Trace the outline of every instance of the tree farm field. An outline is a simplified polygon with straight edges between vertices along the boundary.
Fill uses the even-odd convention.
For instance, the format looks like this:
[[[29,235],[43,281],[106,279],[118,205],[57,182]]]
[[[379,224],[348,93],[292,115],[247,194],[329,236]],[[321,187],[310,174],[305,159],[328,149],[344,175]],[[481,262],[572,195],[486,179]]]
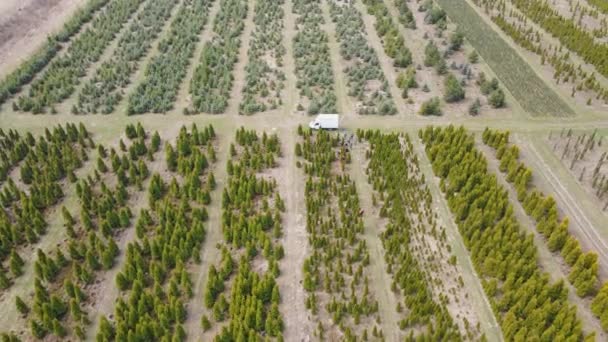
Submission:
[[[10,2],[0,4],[0,184],[0,336],[3,341],[470,341],[553,340],[604,341],[608,336],[608,231],[604,231],[606,190],[603,140],[608,129],[602,75],[604,64],[589,51],[554,32],[569,31],[601,52],[605,10],[591,0],[578,7],[561,2],[507,0],[542,36],[553,35],[554,55],[534,45],[532,34],[512,29],[493,15],[502,9],[493,0],[487,13],[472,0],[67,0]],[[338,115],[338,125],[317,130],[309,126],[321,114]],[[584,18],[578,24],[565,15],[573,13]],[[530,53],[547,60],[542,69]]]

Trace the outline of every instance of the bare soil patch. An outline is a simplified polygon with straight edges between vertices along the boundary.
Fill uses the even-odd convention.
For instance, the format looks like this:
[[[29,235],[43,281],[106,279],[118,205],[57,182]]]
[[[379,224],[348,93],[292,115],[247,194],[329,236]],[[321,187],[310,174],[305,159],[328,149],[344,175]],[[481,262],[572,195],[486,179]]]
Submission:
[[[46,40],[50,34],[61,29],[64,22],[85,2],[81,0],[1,0],[0,5],[0,77],[4,77],[38,49]]]

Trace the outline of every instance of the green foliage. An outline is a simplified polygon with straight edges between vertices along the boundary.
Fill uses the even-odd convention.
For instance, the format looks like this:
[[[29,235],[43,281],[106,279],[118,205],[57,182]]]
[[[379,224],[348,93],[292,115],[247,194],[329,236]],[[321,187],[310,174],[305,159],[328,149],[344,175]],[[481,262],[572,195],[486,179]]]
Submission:
[[[257,0],[253,20],[255,24],[255,30],[251,37],[248,53],[248,63],[245,68],[246,74],[245,84],[243,88],[243,100],[239,106],[239,113],[248,115],[269,109],[275,109],[282,103],[281,92],[284,87],[285,75],[281,68],[286,50],[283,44],[283,19],[284,15],[283,6],[284,0]]]
[[[122,90],[130,83],[130,77],[137,69],[137,62],[142,59],[161,30],[165,22],[169,18],[172,8],[176,5],[176,1],[166,0],[148,2],[126,30],[118,42],[118,47],[114,52],[112,58],[102,63],[93,76],[84,86],[79,94],[76,109],[76,113],[99,113],[108,114],[113,112],[115,107],[122,98]]]
[[[387,228],[380,234],[385,251],[384,258],[387,262],[387,267],[399,289],[405,298],[404,302],[409,312],[400,323],[401,328],[412,327],[427,327],[424,332],[416,335],[416,340],[449,340],[454,341],[462,339],[457,325],[453,321],[444,302],[433,300],[431,283],[427,280],[433,278],[423,266],[419,264],[413,252],[416,247],[411,242],[418,221],[423,220],[434,226],[433,217],[428,221],[423,212],[430,211],[432,200],[429,188],[419,186],[425,182],[419,170],[418,161],[409,136],[394,134],[381,134],[377,131],[366,131],[364,134],[371,144],[367,174],[380,198],[385,198],[382,208],[389,208]],[[396,305],[401,306],[400,302]]]
[[[458,80],[454,75],[450,73],[444,80],[444,98],[447,103],[459,102],[465,98],[465,91],[464,89]]]
[[[222,230],[224,238],[221,244],[222,259],[219,265],[210,265],[204,296],[204,303],[216,323],[228,321],[216,335],[215,340],[245,340],[257,340],[265,336],[281,338],[283,323],[278,307],[280,296],[276,278],[279,274],[278,261],[282,256],[283,250],[279,242],[272,237],[281,230],[281,215],[282,201],[276,189],[276,181],[271,177],[257,175],[267,169],[276,167],[275,158],[280,157],[280,144],[277,136],[258,133],[241,128],[236,132],[235,143],[231,145],[231,159],[228,164],[229,176],[222,200]],[[211,326],[208,314],[201,317],[201,325],[206,332]],[[276,201],[273,208],[269,203],[270,199]],[[260,269],[259,264],[266,265]]]
[[[435,97],[429,100],[422,103],[419,113],[420,115],[427,116],[431,115],[434,116],[438,116],[442,114],[441,109],[441,102],[439,98]]]
[[[548,275],[541,272],[539,268],[533,238],[523,233],[517,221],[505,190],[487,169],[487,162],[482,154],[476,149],[473,136],[468,134],[464,128],[456,128],[451,126],[444,128],[428,128],[420,132],[420,136],[425,144],[428,157],[431,161],[434,173],[441,178],[441,186],[465,243],[466,247],[470,250],[475,268],[485,282],[495,281],[496,291],[488,293],[501,326],[505,340],[511,340],[533,336],[542,336],[552,341],[559,336],[580,340],[583,336],[580,320],[576,316],[576,310],[568,304],[567,291],[562,281],[554,284],[550,284]],[[556,314],[572,324],[563,324],[555,320]],[[554,310],[541,309],[550,305]]]
[[[182,128],[174,145],[169,145],[176,155],[176,169],[170,173],[170,180],[156,173],[152,177],[150,184],[150,208],[142,210],[135,227],[140,240],[127,245],[126,259],[116,278],[117,285],[121,292],[115,307],[115,315],[112,323],[103,316],[97,334],[97,340],[125,340],[129,338],[145,340],[185,340],[185,332],[182,326],[186,318],[187,312],[185,304],[192,294],[193,285],[187,267],[190,263],[200,259],[199,252],[205,236],[204,222],[207,218],[207,211],[201,203],[207,188],[204,183],[208,165],[203,157],[211,146],[216,133],[210,126],[200,131],[195,124],[191,129]],[[173,172],[180,174],[179,180]]]
[[[86,30],[71,43],[65,55],[61,56],[50,63],[43,75],[32,83],[27,95],[19,97],[17,105],[20,110],[33,112],[35,114],[43,113],[47,107],[51,107],[70,96],[74,91],[80,79],[85,75],[84,71],[100,58],[106,47],[115,37],[124,24],[137,9],[143,0],[116,0],[109,3],[104,10],[93,22],[90,29]]]
[[[213,38],[203,48],[199,63],[190,82],[190,92],[192,96],[194,112],[223,113],[227,106],[233,84],[232,72],[238,59],[239,48],[241,43],[240,36],[244,27],[243,19],[247,16],[247,0],[220,0],[220,9],[213,22]]]
[[[349,96],[356,98],[359,102],[358,109],[358,114],[370,114],[391,115],[396,114],[397,110],[388,89],[388,82],[379,64],[378,56],[368,42],[362,17],[358,10],[353,6],[343,6],[330,2],[330,11],[332,20],[336,25],[337,38],[340,45],[340,52],[344,60],[354,63],[344,69],[348,77]]]
[[[81,27],[92,19],[94,14],[101,8],[107,4],[110,0],[89,0],[81,7],[66,21],[62,30],[55,35],[48,37],[47,41],[42,47],[26,60],[15,70],[6,76],[0,83],[0,105],[12,96],[19,92],[25,84],[31,82],[38,73],[47,66],[50,61],[55,57],[60,48],[60,42],[66,42],[72,37],[80,31]]]
[[[447,0],[437,0],[438,4],[449,13],[451,18],[465,35],[467,39],[488,64],[501,80],[505,86],[526,111],[533,115],[573,116],[574,112],[560,97],[543,82],[517,52],[504,41],[480,16],[467,2]]]
[[[392,16],[383,1],[377,0],[363,0],[364,4],[366,4],[369,13],[375,16],[376,19],[375,28],[378,35],[382,40],[386,54],[393,59],[393,65],[397,67],[404,68],[412,64],[412,56],[410,50],[406,47],[404,38],[399,32],[398,26],[394,23]]]
[[[569,218],[559,219],[557,204],[551,196],[546,196],[531,184],[532,172],[523,162],[519,161],[519,149],[514,145],[509,146],[509,132],[486,129],[482,136],[483,142],[496,150],[496,155],[500,162],[500,170],[507,173],[507,180],[515,185],[518,192],[518,198],[526,212],[536,221],[536,229],[546,238],[549,249],[554,252],[560,251],[567,264],[573,266],[568,277],[569,280],[576,289],[578,295],[584,297],[594,294],[599,284],[598,275],[597,255],[593,253],[582,254],[580,243],[568,232]]]
[[[313,134],[309,131],[302,131],[302,148],[304,163],[303,169],[307,176],[305,191],[307,214],[306,228],[308,233],[310,244],[313,250],[303,264],[304,288],[308,294],[306,305],[313,315],[320,317],[331,317],[332,321],[328,323],[339,329],[346,335],[353,335],[361,319],[374,316],[378,309],[378,304],[368,289],[368,275],[369,253],[361,235],[364,229],[356,187],[345,170],[346,165],[350,159],[350,154],[343,145],[343,138],[323,131]]]
[[[317,1],[301,0],[294,0],[292,11],[296,15],[297,31],[293,41],[293,51],[296,67],[297,82],[296,87],[300,90],[300,95],[306,97],[309,103],[306,108],[307,114],[330,113],[336,113],[336,99],[334,85],[334,78],[329,51],[327,33],[320,28],[324,21],[320,5]]]
[[[127,110],[129,115],[140,114],[148,112],[161,113],[172,109],[181,82],[186,75],[187,67],[194,52],[195,45],[203,28],[207,21],[210,4],[210,0],[185,0],[172,21],[169,32],[158,44],[158,54],[153,57],[146,68],[143,80],[129,97]]]

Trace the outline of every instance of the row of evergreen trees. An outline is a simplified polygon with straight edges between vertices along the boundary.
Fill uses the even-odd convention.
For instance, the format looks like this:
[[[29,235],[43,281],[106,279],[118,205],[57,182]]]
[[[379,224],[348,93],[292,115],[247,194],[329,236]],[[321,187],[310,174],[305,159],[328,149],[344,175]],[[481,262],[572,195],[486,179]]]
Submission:
[[[47,108],[51,106],[51,112],[56,111],[52,106],[64,100],[73,93],[81,78],[85,76],[87,69],[100,58],[106,48],[144,0],[116,0],[109,3],[101,14],[93,20],[92,26],[77,37],[69,47],[65,55],[52,61],[42,76],[33,82],[27,95],[20,96],[18,100],[14,105],[17,109],[37,114],[45,112]]]
[[[435,174],[441,179],[440,186],[445,195],[465,243],[471,254],[476,270],[481,277],[483,286],[492,304],[506,340],[559,340],[563,339],[584,340],[582,325],[576,314],[576,308],[568,303],[568,291],[562,280],[552,284],[548,275],[539,269],[536,249],[531,235],[525,235],[515,217],[506,191],[487,169],[487,162],[482,153],[475,148],[474,138],[462,127],[449,126],[444,128],[428,127],[418,133],[424,143]],[[593,341],[594,333],[586,337]]]
[[[583,70],[581,66],[572,60],[570,49],[555,48],[543,40],[540,32],[525,24],[528,19],[527,14],[523,13],[509,12],[510,17],[505,16],[506,12],[502,2],[494,0],[473,0],[476,4],[489,10],[493,9],[495,14],[491,15],[491,19],[508,35],[518,44],[522,47],[540,56],[542,64],[549,63],[554,69],[553,78],[559,83],[572,83],[572,97],[579,91],[591,91],[596,93],[596,98],[608,102],[608,89],[601,85],[594,73]],[[551,16],[551,21],[558,27],[572,19],[562,17],[555,11]],[[563,30],[581,30],[581,34],[587,34],[583,28],[572,26]],[[553,11],[543,5],[533,11],[539,10],[543,12]],[[548,31],[557,37],[553,31]],[[567,25],[574,25],[573,21]],[[591,97],[587,102],[591,104]],[[560,35],[563,29],[560,28]],[[589,37],[594,38],[590,33]],[[559,23],[562,19],[564,23]],[[545,14],[542,14],[544,20]]]
[[[304,261],[304,288],[307,292],[306,306],[314,316],[317,323],[316,337],[322,340],[338,333],[347,341],[365,340],[371,334],[379,339],[383,332],[378,329],[378,321],[374,322],[374,317],[378,318],[378,303],[369,288],[369,283],[374,280],[368,278],[369,252],[362,236],[364,228],[357,190],[346,169],[351,157],[344,144],[344,138],[321,130],[316,134],[309,130],[299,128],[301,143],[297,143],[295,153],[303,158],[303,169],[307,178],[305,189],[305,195],[307,215],[306,228],[312,252]]]
[[[280,157],[280,145],[277,135],[268,136],[265,132],[260,138],[257,132],[246,130],[242,127],[236,132],[235,143],[230,145],[230,158],[227,165],[228,179],[222,198],[222,230],[224,238],[221,244],[222,260],[219,265],[210,267],[204,298],[205,305],[212,315],[202,315],[201,324],[204,331],[210,330],[212,322],[222,327],[213,340],[220,341],[255,341],[264,338],[282,340],[283,322],[279,309],[280,294],[276,279],[280,273],[279,262],[285,253],[279,239],[282,234],[282,213],[285,209],[284,203],[278,192],[275,179],[259,174],[277,166],[276,160]],[[266,265],[262,269],[254,265]]]
[[[248,53],[248,63],[245,68],[246,74],[243,90],[243,100],[239,105],[239,113],[248,115],[270,109],[275,109],[282,104],[281,92],[284,88],[285,74],[281,69],[286,51],[282,41],[284,28],[283,20],[284,16],[283,4],[285,0],[258,0],[255,5],[253,21],[256,27],[251,36]]]
[[[127,115],[141,114],[150,112],[157,113],[162,113],[172,109],[180,86],[187,73],[187,69],[203,28],[207,22],[211,4],[215,0],[184,0],[181,6],[171,22],[169,31],[166,35],[158,44],[158,51],[146,67],[144,78],[129,97]]]
[[[80,31],[81,27],[92,19],[94,14],[101,8],[107,4],[110,0],[89,0],[82,7],[77,10],[56,35],[49,36],[46,43],[37,51],[27,59],[15,70],[6,76],[0,83],[0,106],[12,96],[19,92],[25,84],[31,82],[38,73],[47,66],[50,61],[54,58],[61,48],[60,43],[64,43]]]
[[[509,131],[493,130],[486,128],[482,136],[483,142],[495,150],[497,158],[500,162],[499,169],[507,175],[506,179],[516,187],[518,198],[527,214],[531,216],[537,224],[536,229],[546,238],[549,249],[553,252],[560,252],[567,264],[572,267],[570,271],[569,280],[577,290],[577,294],[582,297],[595,295],[599,286],[597,256],[595,252],[582,253],[579,241],[568,231],[568,217],[559,218],[557,205],[552,196],[544,194],[532,184],[532,171],[519,158],[519,148],[515,145],[509,143]]]
[[[232,74],[234,67],[238,60],[239,48],[241,44],[240,36],[243,31],[245,18],[247,17],[248,7],[247,0],[220,0],[220,9],[213,22],[213,37],[203,48],[199,63],[190,82],[190,92],[192,99],[194,112],[219,113],[223,113],[228,105],[234,77]]]
[[[93,286],[97,278],[104,272],[112,268],[120,251],[115,240],[120,232],[131,225],[132,214],[129,201],[130,193],[142,189],[141,184],[148,176],[148,170],[144,159],[153,159],[153,154],[159,150],[147,146],[154,138],[149,137],[142,126],[127,125],[126,132],[131,144],[127,147],[121,139],[119,152],[113,149],[108,152],[103,145],[97,145],[98,155],[96,168],[93,173],[76,184],[76,192],[80,206],[80,215],[73,215],[66,207],[62,207],[62,215],[68,239],[65,245],[58,247],[50,257],[40,249],[34,267],[36,279],[35,295],[31,305],[34,315],[30,319],[31,334],[38,340],[52,333],[57,339],[73,336],[83,340],[90,321],[87,308],[96,303],[92,300]],[[17,309],[23,314],[22,305],[20,297],[17,301]],[[117,184],[112,186],[106,184]]]
[[[432,274],[440,272],[447,276],[448,270],[432,269],[441,266],[440,261],[433,265],[426,264],[426,260],[435,259],[443,259],[446,266],[448,257],[443,251],[447,249],[445,232],[442,227],[438,227],[432,207],[432,196],[420,172],[418,160],[408,135],[394,134],[382,134],[378,131],[357,131],[358,138],[370,141],[371,146],[368,152],[369,162],[367,169],[369,180],[376,192],[373,199],[379,199],[381,208],[380,215],[388,218],[388,223],[380,235],[385,251],[384,258],[393,280],[393,289],[403,297],[403,307],[401,302],[396,305],[399,315],[403,317],[399,324],[402,330],[408,329],[411,333],[408,340],[444,340],[457,341],[465,339],[447,309],[447,301],[437,299],[449,296],[440,279],[435,280]],[[437,251],[431,252],[420,247],[425,234],[437,240]],[[467,331],[468,337],[474,339],[473,331]]]
[[[106,61],[96,70],[95,74],[84,86],[80,92],[77,105],[72,110],[73,114],[84,113],[99,113],[108,114],[113,112],[115,107],[122,98],[122,90],[129,84],[131,75],[138,69],[137,63],[143,58],[165,23],[177,2],[170,0],[148,2],[119,40],[117,49],[113,53],[112,58]]]
[[[358,108],[358,114],[370,114],[391,115],[396,114],[397,110],[391,96],[387,80],[380,66],[378,56],[368,42],[361,13],[353,6],[342,6],[330,1],[330,12],[332,20],[336,25],[336,33],[337,39],[340,44],[340,50],[343,60],[349,64],[344,70],[348,78],[349,95],[359,101]]]
[[[306,110],[307,114],[333,113],[337,111],[336,105],[337,99],[334,87],[334,77],[331,62],[328,43],[328,36],[321,26],[325,23],[319,2],[306,0],[294,0],[292,10],[296,18],[296,28],[297,32],[293,40],[294,58],[295,59],[297,82],[296,86],[300,92],[300,96],[306,97],[308,104],[306,108],[300,103],[297,110]]]
[[[128,339],[154,341],[167,340],[183,341],[187,339],[183,324],[188,314],[186,303],[193,294],[191,276],[187,268],[194,262],[200,262],[200,249],[205,237],[205,228],[204,223],[208,218],[207,210],[197,199],[205,197],[201,194],[214,188],[208,168],[209,164],[204,166],[187,159],[198,159],[208,153],[208,148],[214,148],[209,142],[214,139],[213,129],[209,127],[200,132],[194,124],[191,129],[182,128],[177,139],[177,147],[167,143],[166,149],[178,150],[180,163],[199,166],[190,169],[184,168],[179,176],[170,170],[169,180],[157,173],[152,174],[148,188],[149,207],[141,211],[135,226],[138,240],[127,245],[125,262],[116,277],[116,285],[122,293],[117,300],[112,320],[102,316],[97,334],[97,340],[103,341]],[[201,139],[201,135],[211,135],[207,139]]]
[[[2,207],[0,211],[0,260],[4,261],[10,257],[9,266],[12,278],[4,268],[0,269],[0,288],[5,289],[12,285],[11,279],[21,276],[24,263],[19,256],[17,249],[21,246],[32,244],[38,241],[39,237],[45,233],[47,225],[44,215],[44,210],[51,207],[60,201],[64,194],[62,181],[66,178],[74,182],[76,178],[74,171],[81,167],[88,158],[88,150],[96,146],[84,125],[78,126],[68,123],[65,127],[57,126],[51,129],[45,129],[45,133],[36,140],[32,134],[26,134],[25,138],[21,139],[14,133],[10,139],[20,139],[11,149],[10,155],[14,155],[12,166],[16,166],[20,159],[20,181],[23,185],[19,185],[10,177],[0,192],[0,203]]]

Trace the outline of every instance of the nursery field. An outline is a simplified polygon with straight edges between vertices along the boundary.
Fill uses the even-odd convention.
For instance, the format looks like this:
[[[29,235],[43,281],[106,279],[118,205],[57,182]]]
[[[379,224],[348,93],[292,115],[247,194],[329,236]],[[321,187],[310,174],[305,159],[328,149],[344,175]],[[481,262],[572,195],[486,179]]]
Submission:
[[[6,51],[0,54],[0,337],[2,341],[443,341],[608,341],[608,151],[605,138],[608,127],[605,81],[606,10],[601,1],[569,1],[418,0],[26,0],[21,4],[11,1],[0,5],[0,44]],[[338,130],[311,130],[308,123],[319,114],[339,114]]]

